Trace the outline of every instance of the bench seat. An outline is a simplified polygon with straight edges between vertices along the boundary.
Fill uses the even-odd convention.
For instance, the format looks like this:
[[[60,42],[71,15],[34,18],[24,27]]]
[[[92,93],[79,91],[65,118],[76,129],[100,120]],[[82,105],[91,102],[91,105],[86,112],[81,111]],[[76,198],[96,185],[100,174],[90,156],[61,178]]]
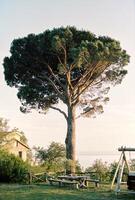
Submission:
[[[63,186],[69,185],[70,186],[73,188],[78,189],[79,187],[79,186],[78,182],[74,181],[62,180],[61,183]]]
[[[52,185],[54,184],[52,183],[58,183],[60,187],[61,185],[61,180],[57,179],[51,179],[53,178],[49,179],[48,180],[51,186]]]
[[[85,181],[85,185],[88,186],[88,182],[95,183],[95,186],[98,187],[99,187],[99,180],[95,179],[86,179]]]
[[[77,188],[79,188],[78,184],[79,186],[78,182],[74,181],[63,180],[57,179],[48,179],[48,180],[51,186],[52,185],[54,184],[52,183],[58,183],[60,188],[62,186],[67,186],[68,185],[72,187],[73,188],[79,189]]]

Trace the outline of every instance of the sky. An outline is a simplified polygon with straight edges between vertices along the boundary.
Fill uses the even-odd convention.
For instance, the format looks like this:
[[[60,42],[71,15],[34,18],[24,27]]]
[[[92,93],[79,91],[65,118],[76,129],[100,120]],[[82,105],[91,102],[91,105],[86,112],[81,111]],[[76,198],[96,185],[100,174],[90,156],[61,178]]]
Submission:
[[[15,38],[20,38],[26,36],[30,33],[38,34],[47,29],[51,29],[55,27],[65,26],[69,25],[74,26],[79,29],[89,30],[97,35],[106,35],[120,41],[122,48],[127,50],[127,52],[131,57],[130,63],[127,67],[128,73],[121,85],[119,85],[111,89],[109,95],[110,99],[109,103],[105,106],[104,113],[95,119],[87,118],[81,118],[76,121],[77,147],[77,159],[85,166],[89,164],[91,158],[86,158],[87,155],[95,155],[94,160],[103,154],[116,154],[118,147],[122,146],[135,147],[135,76],[135,9],[135,0],[53,0],[0,0],[0,117],[4,118],[9,120],[9,124],[11,128],[17,127],[19,130],[23,131],[28,139],[30,146],[43,146],[45,149],[53,141],[59,142],[64,144],[66,133],[66,121],[60,114],[54,111],[49,111],[47,115],[38,114],[35,110],[29,114],[24,114],[19,111],[20,103],[16,95],[17,93],[16,89],[7,86],[3,74],[3,58],[10,55],[9,51],[11,43]]]

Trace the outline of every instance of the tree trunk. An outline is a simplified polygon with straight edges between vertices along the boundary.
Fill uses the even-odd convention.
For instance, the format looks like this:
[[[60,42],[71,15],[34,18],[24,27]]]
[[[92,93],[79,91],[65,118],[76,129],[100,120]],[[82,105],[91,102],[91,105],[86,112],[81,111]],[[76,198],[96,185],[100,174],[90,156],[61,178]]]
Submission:
[[[68,173],[75,174],[75,170],[76,166],[75,167],[76,159],[76,142],[75,127],[75,107],[68,106],[68,112],[67,127],[67,134],[65,142],[66,144],[66,158],[71,161],[70,165],[71,163],[70,170],[68,172]]]

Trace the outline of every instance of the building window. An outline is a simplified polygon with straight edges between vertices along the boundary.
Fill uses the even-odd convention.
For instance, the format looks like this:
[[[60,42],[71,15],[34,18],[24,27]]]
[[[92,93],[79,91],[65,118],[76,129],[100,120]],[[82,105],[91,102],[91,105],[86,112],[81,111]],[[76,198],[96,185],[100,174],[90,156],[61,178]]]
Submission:
[[[19,157],[22,158],[22,151],[19,151]]]

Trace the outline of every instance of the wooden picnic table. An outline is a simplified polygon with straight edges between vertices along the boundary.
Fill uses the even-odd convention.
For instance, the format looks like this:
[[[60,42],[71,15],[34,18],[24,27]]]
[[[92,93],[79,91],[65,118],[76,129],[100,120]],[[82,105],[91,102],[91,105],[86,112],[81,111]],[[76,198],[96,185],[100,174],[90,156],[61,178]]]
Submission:
[[[83,176],[67,175],[62,175],[64,176],[58,176],[58,179],[63,180],[73,181],[77,181],[79,185],[80,189],[82,186],[82,188],[86,188],[88,186],[88,182],[92,182],[96,184],[95,185],[97,188],[99,185],[99,180],[93,179],[92,179],[88,176],[85,175]]]
[[[59,179],[69,180],[72,181],[72,180],[81,181],[85,180],[89,178],[89,176],[80,176],[68,175],[64,175],[62,176],[58,176]]]
[[[56,178],[58,179],[51,178],[47,180],[50,182],[50,185],[53,185],[53,183],[58,183],[59,185],[59,187],[68,185],[69,186],[72,188],[74,188],[78,189],[80,185],[79,182],[74,179],[71,179],[73,180],[66,178],[68,177],[64,178],[66,177],[60,177],[62,176],[58,177]]]
[[[83,187],[81,188],[85,187],[83,188],[87,187],[87,182],[85,181],[89,179],[89,176],[78,176],[70,175],[66,175],[64,176],[58,176],[58,179],[72,181],[77,181],[78,183],[80,188]]]

